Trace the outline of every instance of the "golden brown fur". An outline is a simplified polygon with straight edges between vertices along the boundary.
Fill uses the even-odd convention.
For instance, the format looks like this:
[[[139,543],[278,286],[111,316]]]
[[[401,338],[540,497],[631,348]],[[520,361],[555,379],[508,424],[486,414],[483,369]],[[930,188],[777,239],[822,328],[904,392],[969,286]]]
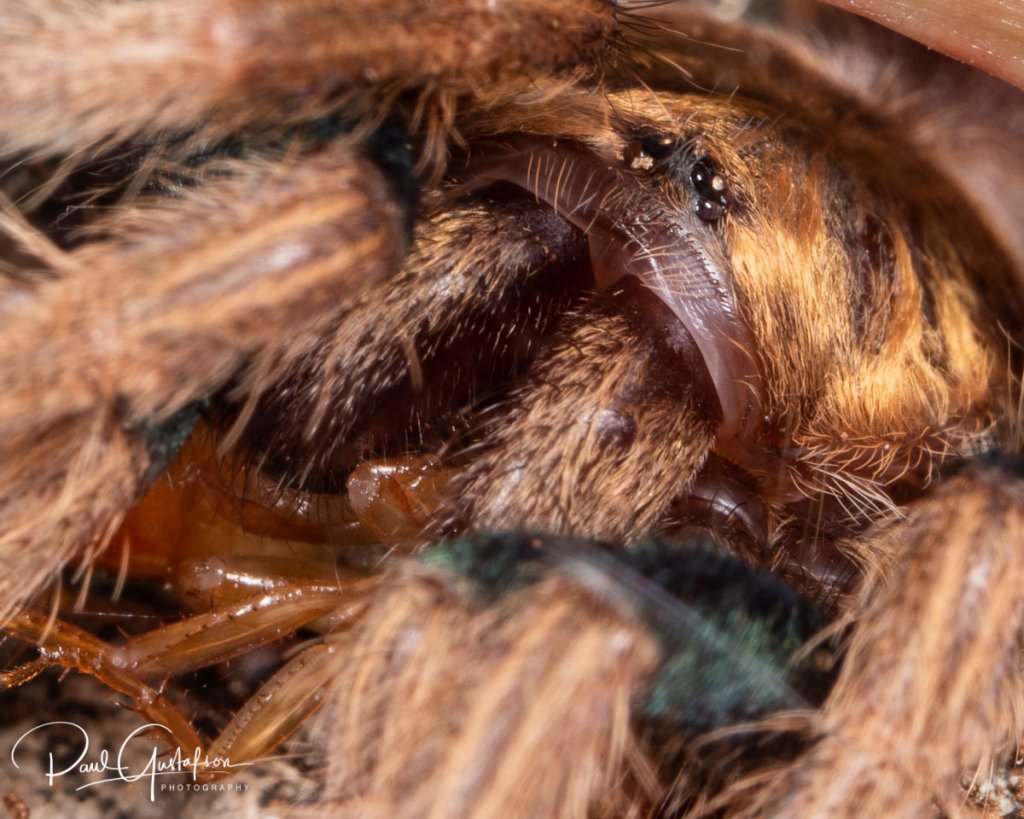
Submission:
[[[657,344],[638,327],[647,317],[634,315],[632,323],[610,299],[592,304],[564,318],[555,346],[537,361],[510,407],[501,407],[493,433],[486,434],[488,450],[475,457],[456,491],[468,501],[465,513],[478,529],[527,529],[627,541],[653,531],[690,475],[696,474],[710,450],[713,426],[695,407],[696,399],[679,379],[659,368]]]
[[[353,5],[342,0],[318,0],[286,6],[267,0],[112,3],[99,0],[45,0],[30,5],[9,3],[0,8],[0,30],[6,59],[0,74],[0,93],[8,102],[3,145],[8,152],[31,148],[65,151],[88,149],[100,142],[211,119],[221,136],[231,127],[266,119],[276,123],[289,114],[297,88],[306,95],[305,106],[318,105],[341,84],[376,103],[381,96],[425,85],[459,93],[507,74],[518,74],[526,69],[542,72],[600,57],[610,49],[613,20],[610,7],[598,0],[572,4],[561,10],[536,0],[517,0],[492,6],[484,2],[431,5],[417,2]],[[308,106],[296,115],[308,116]]]
[[[951,816],[962,810],[961,778],[986,773],[1007,752],[1013,754],[1021,736],[1024,699],[1019,631],[1006,625],[1017,621],[1024,605],[1021,562],[1007,545],[1021,542],[1021,483],[1002,469],[987,466],[957,477],[911,511],[907,521],[863,542],[861,548],[881,554],[878,566],[895,564],[893,571],[877,570],[866,579],[862,606],[848,614],[857,624],[844,671],[817,728],[820,741],[791,768],[756,786],[751,806],[737,815],[834,816],[851,814],[896,817],[920,817],[923,805],[933,801]]]
[[[281,609],[237,615],[249,645],[268,643],[315,616],[287,602],[315,592],[336,607],[326,636],[271,679],[213,747],[256,757],[285,737],[330,689],[318,722],[326,760],[321,811],[357,816],[639,816],[720,809],[732,815],[909,816],[959,808],[961,776],[1006,761],[1021,733],[1022,481],[1016,462],[1024,252],[1022,173],[1000,128],[948,132],[957,117],[924,79],[979,95],[959,110],[1001,111],[1011,131],[1024,107],[1010,91],[881,32],[827,15],[812,26],[793,3],[794,36],[682,8],[674,22],[695,39],[649,28],[603,2],[407,3],[360,6],[341,0],[302,3],[49,0],[29,6],[0,0],[0,151],[10,163],[42,156],[37,203],[65,205],[81,194],[112,204],[75,234],[48,215],[3,205],[5,277],[0,282],[0,615],[12,614],[77,555],[98,551],[173,453],[175,437],[201,412],[227,449],[285,488],[279,496],[342,494],[345,477],[369,459],[437,458],[441,500],[412,540],[429,551],[440,535],[511,529],[602,539],[624,548],[656,532],[685,538],[695,525],[677,511],[728,462],[741,478],[720,490],[724,515],[750,515],[753,547],[702,519],[724,548],[792,579],[847,630],[840,680],[820,711],[800,714],[795,760],[774,749],[730,769],[735,754],[700,761],[713,771],[706,784],[678,768],[696,738],[650,735],[631,711],[665,657],[642,610],[594,572],[557,573],[491,601],[453,573],[395,559],[373,567],[380,584],[358,591],[273,564]],[[713,380],[654,295],[627,279],[597,293],[586,238],[531,195],[481,183],[480,168],[525,136],[563,142],[619,173],[655,204],[693,212],[693,157],[711,157],[733,196],[727,215],[699,228],[708,259],[728,270],[730,304],[748,333],[761,415],[747,438],[721,436]],[[41,638],[54,662],[95,674],[122,691],[146,690],[144,669],[105,671],[115,649],[83,636],[83,656],[62,660],[57,649],[80,633],[62,623],[50,638],[32,611],[7,627],[18,638]],[[163,668],[185,667],[184,638],[226,639],[227,610],[141,639],[166,648]],[[74,169],[96,155],[115,168],[109,189],[93,193]],[[346,558],[374,530],[360,510],[345,512],[346,538]],[[651,135],[682,148],[664,163],[650,154]],[[952,467],[996,445],[1004,452],[985,466]],[[609,213],[638,205],[619,192],[602,200]],[[384,500],[405,515],[398,492]]]
[[[0,581],[0,609],[8,613],[17,598],[44,581],[87,540],[102,541],[137,497],[154,459],[145,444],[145,432],[227,381],[247,359],[255,369],[271,370],[281,351],[266,346],[266,322],[288,314],[302,316],[392,272],[401,237],[394,206],[381,194],[383,184],[373,168],[344,150],[301,168],[260,162],[227,169],[223,177],[177,202],[127,210],[104,226],[110,237],[68,253],[49,247],[43,260],[52,278],[7,292],[2,305],[6,352],[0,371],[3,394],[0,453],[0,509],[6,524],[0,534],[0,552],[8,556]],[[31,230],[12,218],[7,221],[18,237]],[[152,245],[138,242],[140,231],[152,239]],[[291,339],[301,350],[302,333]]]
[[[622,787],[629,752],[638,753],[628,724],[631,693],[654,665],[658,650],[628,616],[555,579],[515,595],[495,610],[482,609],[448,586],[448,578],[419,571],[400,578],[388,593],[391,602],[380,607],[340,651],[363,661],[346,664],[322,723],[329,760],[325,798],[339,804],[342,816],[588,816],[592,810],[615,816],[629,804],[631,794]]]

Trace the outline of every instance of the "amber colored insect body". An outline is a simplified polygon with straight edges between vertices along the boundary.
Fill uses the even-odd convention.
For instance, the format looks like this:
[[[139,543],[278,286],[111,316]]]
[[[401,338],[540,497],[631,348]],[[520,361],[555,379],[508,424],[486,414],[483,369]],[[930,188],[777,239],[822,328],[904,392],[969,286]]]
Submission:
[[[41,650],[3,673],[5,685],[23,684],[53,664],[94,675],[187,746],[250,761],[266,755],[317,710],[325,763],[316,812],[418,816],[750,815],[903,816],[961,809],[961,777],[1010,759],[1020,726],[1021,501],[1017,429],[1023,214],[1014,137],[1024,112],[1017,91],[865,23],[787,3],[773,28],[687,6],[661,10],[670,23],[606,2],[401,5],[355,9],[349,2],[52,3],[0,6],[0,148],[7,159],[1,306],[6,357],[0,363],[0,606],[8,635]],[[308,639],[207,744],[160,682],[299,632]],[[170,583],[188,617],[130,638],[99,639],[45,586],[64,570],[76,581],[91,573]]]

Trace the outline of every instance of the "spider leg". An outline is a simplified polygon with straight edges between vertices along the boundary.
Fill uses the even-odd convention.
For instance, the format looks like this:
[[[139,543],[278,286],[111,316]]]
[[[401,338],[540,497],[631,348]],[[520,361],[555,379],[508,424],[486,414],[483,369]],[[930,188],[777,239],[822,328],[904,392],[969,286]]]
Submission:
[[[812,605],[773,578],[715,550],[703,537],[689,543],[646,540],[627,550],[580,538],[512,533],[474,534],[428,549],[420,563],[393,566],[369,612],[339,644],[337,680],[323,715],[328,761],[326,801],[341,804],[350,815],[503,817],[508,816],[599,817],[651,815],[666,797],[680,751],[702,734],[822,700],[831,679],[810,656],[793,656],[824,622]],[[712,769],[718,761],[710,751],[700,763]]]
[[[3,293],[0,308],[5,354],[0,365],[0,517],[5,521],[0,537],[0,615],[29,594],[88,539],[101,544],[141,491],[165,466],[191,428],[202,402],[248,365],[248,380],[258,381],[314,338],[317,329],[363,287],[395,272],[404,246],[402,220],[379,168],[345,146],[321,155],[274,163],[261,161],[228,165],[223,175],[177,199],[162,199],[155,206],[131,208],[106,225],[109,236],[68,253],[49,247],[14,217],[4,216],[4,224],[50,267],[50,279]],[[301,328],[282,343],[277,327]]]
[[[0,154],[40,148],[64,153],[149,130],[176,129],[214,117],[222,134],[241,124],[261,119],[278,122],[293,108],[307,115],[318,104],[349,90],[350,103],[362,100],[369,111],[378,109],[383,87],[387,96],[409,88],[434,86],[462,93],[534,67],[542,74],[556,68],[596,60],[610,50],[615,4],[601,0],[582,0],[554,5],[537,0],[417,2],[363,3],[335,0],[282,4],[273,0],[182,0],[170,4],[153,0],[125,4],[44,0],[29,4],[14,0],[0,2],[0,97],[5,101],[0,120]]]
[[[484,204],[471,204],[425,216],[420,222],[402,274],[371,289],[324,334],[324,340],[265,393],[245,435],[254,451],[264,453],[273,469],[313,480],[343,475],[370,457],[415,446],[415,435],[431,435],[431,418],[458,410],[478,399],[480,390],[509,379],[533,355],[558,314],[569,306],[582,285],[584,241],[566,224],[532,203],[495,210]]]
[[[660,303],[631,281],[606,298],[592,294],[580,235],[532,203],[506,204],[497,211],[470,205],[423,220],[404,274],[374,289],[341,318],[324,343],[287,378],[266,393],[246,435],[256,450],[266,453],[272,469],[320,479],[341,474],[392,446],[405,448],[411,441],[392,437],[430,424],[431,418],[486,398],[489,385],[500,387],[514,370],[530,367],[526,385],[514,396],[469,419],[474,440],[468,475],[452,493],[479,499],[472,509],[455,510],[453,515],[483,529],[530,528],[615,538],[636,536],[650,530],[704,462],[717,424],[704,366],[692,344],[676,338],[678,323],[658,314]],[[538,339],[547,336],[552,349],[530,365]],[[453,446],[455,461],[467,452]]]
[[[863,549],[874,551],[878,568],[869,576],[842,674],[822,716],[819,740],[799,762],[778,773],[769,786],[760,781],[752,808],[738,815],[841,817],[865,816],[914,817],[931,815],[937,804],[950,815],[959,815],[961,777],[999,762],[1024,730],[1024,680],[1021,673],[1021,624],[1024,613],[1024,567],[1019,548],[1024,539],[1024,489],[1019,472],[992,465],[975,467],[949,481]]]
[[[632,539],[651,531],[705,460],[713,442],[717,418],[700,403],[714,391],[709,386],[694,389],[674,365],[683,366],[668,349],[655,322],[620,291],[618,298],[595,298],[566,317],[551,351],[535,363],[526,384],[511,401],[491,410],[497,417],[483,453],[472,462],[459,496],[475,499],[466,514],[475,527],[497,531],[512,529],[593,536],[615,540]],[[692,379],[699,382],[700,362],[690,360]],[[658,306],[642,292],[636,298],[648,300],[647,309]]]
[[[403,577],[393,578],[387,593],[378,598],[353,644],[346,642],[336,661],[337,679],[323,716],[328,763],[325,801],[351,816],[441,817],[450,816],[498,817],[513,816],[584,817],[598,798],[610,817],[631,801],[620,785],[635,746],[628,726],[633,691],[653,668],[659,652],[637,622],[558,578],[513,595],[498,609],[481,611],[444,577],[413,568]]]

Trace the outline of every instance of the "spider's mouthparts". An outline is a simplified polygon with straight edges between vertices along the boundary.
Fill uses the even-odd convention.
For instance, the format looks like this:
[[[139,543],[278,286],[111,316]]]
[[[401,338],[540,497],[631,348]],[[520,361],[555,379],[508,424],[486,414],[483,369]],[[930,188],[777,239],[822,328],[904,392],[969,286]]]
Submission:
[[[723,417],[717,436],[727,452],[731,440],[748,442],[755,438],[761,420],[760,373],[754,356],[752,336],[739,315],[726,260],[717,259],[707,235],[708,227],[692,212],[664,199],[659,191],[643,184],[634,173],[610,165],[570,142],[534,137],[515,137],[504,154],[493,154],[474,169],[474,187],[497,181],[511,183],[531,193],[587,236],[596,284],[604,290],[626,276],[634,276],[658,296],[686,328],[698,348],[712,380]]]

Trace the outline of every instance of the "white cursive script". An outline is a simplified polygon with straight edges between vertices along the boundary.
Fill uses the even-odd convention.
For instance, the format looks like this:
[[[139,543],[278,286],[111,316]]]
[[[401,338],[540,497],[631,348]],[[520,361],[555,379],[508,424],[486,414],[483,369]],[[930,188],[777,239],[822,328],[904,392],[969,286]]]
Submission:
[[[76,791],[111,782],[130,783],[148,779],[151,801],[155,801],[157,777],[189,775],[194,783],[201,775],[230,773],[235,768],[247,767],[253,763],[232,764],[226,757],[210,756],[197,747],[187,756],[179,746],[170,756],[161,755],[155,742],[149,749],[142,768],[134,772],[125,762],[129,747],[135,744],[132,750],[136,750],[142,734],[160,730],[170,733],[167,727],[158,723],[151,723],[140,726],[125,737],[113,758],[109,750],[103,747],[92,760],[87,760],[91,743],[88,732],[76,722],[56,721],[41,724],[22,734],[11,748],[10,758],[13,765],[20,769],[17,754],[22,741],[37,732],[63,725],[75,730],[81,738],[81,749],[76,759],[69,765],[58,770],[56,761],[52,752],[48,754],[48,764],[44,772],[49,786],[53,787],[56,780],[70,774],[115,774],[79,786]]]

